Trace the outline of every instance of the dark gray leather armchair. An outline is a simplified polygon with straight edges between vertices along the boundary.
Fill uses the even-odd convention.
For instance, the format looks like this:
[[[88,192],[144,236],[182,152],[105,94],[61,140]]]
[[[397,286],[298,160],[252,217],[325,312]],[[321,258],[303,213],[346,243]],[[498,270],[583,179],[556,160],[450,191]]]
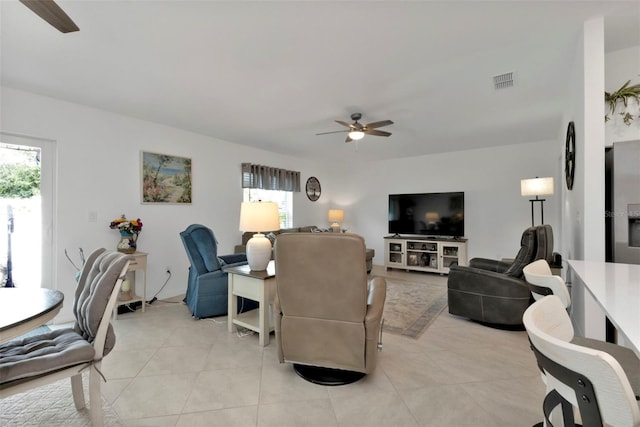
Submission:
[[[522,326],[522,315],[532,301],[531,293],[524,279],[523,270],[525,266],[538,259],[544,259],[551,263],[553,256],[553,234],[550,225],[541,225],[527,228],[522,235],[520,249],[513,262],[507,262],[482,258],[474,258],[470,260],[469,266],[451,266],[448,281],[448,304],[450,313],[488,324]]]

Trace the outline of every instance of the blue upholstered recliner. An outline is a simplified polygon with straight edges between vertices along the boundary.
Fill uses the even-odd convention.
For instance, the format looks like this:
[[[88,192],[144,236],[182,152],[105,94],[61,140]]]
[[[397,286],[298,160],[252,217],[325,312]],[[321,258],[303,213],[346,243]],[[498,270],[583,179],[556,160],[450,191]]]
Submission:
[[[222,266],[229,266],[246,264],[246,255],[242,253],[217,257],[217,242],[212,230],[201,224],[193,224],[179,234],[186,250],[190,263],[186,295],[184,300],[195,318],[203,318],[227,315],[228,299],[228,284],[227,273],[222,270]],[[244,311],[257,307],[256,302],[245,300],[237,304]]]

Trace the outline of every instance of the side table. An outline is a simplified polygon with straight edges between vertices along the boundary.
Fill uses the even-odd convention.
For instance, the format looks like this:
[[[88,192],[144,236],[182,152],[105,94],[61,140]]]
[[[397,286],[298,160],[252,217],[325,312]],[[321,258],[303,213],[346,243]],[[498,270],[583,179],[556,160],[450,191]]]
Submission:
[[[134,258],[130,263],[126,275],[131,285],[130,290],[130,298],[125,299],[121,299],[122,292],[120,292],[115,306],[113,315],[114,319],[117,319],[118,309],[119,306],[130,304],[137,302],[141,302],[142,313],[145,311],[146,298],[147,266],[147,257],[148,253],[136,251],[136,252],[130,255]],[[136,272],[139,271],[143,273],[142,290],[141,296],[136,293]]]
[[[224,269],[228,274],[228,331],[233,333],[233,325],[242,326],[259,334],[259,345],[264,346],[269,345],[269,333],[274,330],[273,323],[273,305],[276,293],[275,265],[274,261],[270,261],[266,271],[253,271],[246,265],[231,267]],[[237,314],[237,300],[238,296],[259,302],[259,308],[242,313]]]

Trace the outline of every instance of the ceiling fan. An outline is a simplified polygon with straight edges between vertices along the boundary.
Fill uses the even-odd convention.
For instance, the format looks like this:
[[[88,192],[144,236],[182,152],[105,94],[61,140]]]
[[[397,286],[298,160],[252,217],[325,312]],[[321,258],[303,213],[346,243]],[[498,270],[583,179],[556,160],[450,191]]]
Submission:
[[[54,0],[20,0],[20,2],[30,9],[44,20],[64,34],[65,33],[79,31],[79,28],[63,10],[56,4]]]
[[[378,130],[377,128],[390,125],[394,123],[393,121],[389,120],[374,122],[367,124],[362,124],[357,121],[362,118],[362,113],[353,113],[350,117],[354,122],[351,124],[336,119],[335,122],[349,129],[344,130],[319,133],[315,135],[320,135],[345,132],[349,132],[345,142],[362,139],[366,135],[371,135],[388,137],[392,134],[389,132]]]

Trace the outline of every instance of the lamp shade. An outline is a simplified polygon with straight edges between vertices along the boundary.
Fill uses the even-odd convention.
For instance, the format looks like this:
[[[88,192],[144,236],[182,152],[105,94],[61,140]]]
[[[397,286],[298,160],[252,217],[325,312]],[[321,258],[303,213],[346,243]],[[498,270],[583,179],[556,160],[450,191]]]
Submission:
[[[365,134],[361,131],[352,131],[347,135],[353,140],[359,140],[363,138]]]
[[[342,222],[344,219],[344,212],[343,210],[335,209],[330,209],[328,213],[328,220],[331,222]]]
[[[280,229],[278,206],[276,202],[244,202],[241,204],[240,223],[240,231],[251,232],[272,231]]]
[[[525,179],[521,180],[521,194],[523,197],[530,196],[535,196],[550,195],[554,194],[554,184],[553,177],[539,178],[537,177],[532,179]]]

